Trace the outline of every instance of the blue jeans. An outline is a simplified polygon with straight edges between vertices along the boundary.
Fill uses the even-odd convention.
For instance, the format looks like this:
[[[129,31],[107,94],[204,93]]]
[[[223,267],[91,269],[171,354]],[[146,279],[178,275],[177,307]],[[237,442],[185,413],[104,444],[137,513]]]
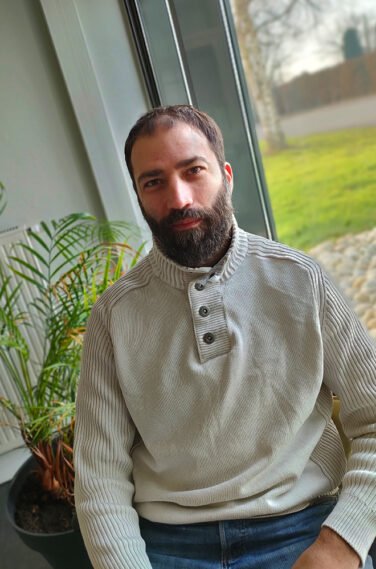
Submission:
[[[216,522],[176,525],[151,522],[140,517],[140,528],[153,569],[290,569],[301,553],[309,547],[318,536],[323,522],[335,506],[337,498],[333,497],[295,513],[271,518],[262,518],[231,520]],[[371,558],[369,556],[364,569],[373,569]]]

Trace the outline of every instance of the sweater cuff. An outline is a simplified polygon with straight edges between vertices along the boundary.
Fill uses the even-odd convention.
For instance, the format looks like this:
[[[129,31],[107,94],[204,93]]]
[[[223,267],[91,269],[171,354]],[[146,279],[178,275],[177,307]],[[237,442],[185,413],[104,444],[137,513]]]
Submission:
[[[122,568],[143,569],[152,569],[150,561],[145,551],[145,547],[143,543],[137,543],[135,540],[135,543],[130,542],[124,547],[119,546],[116,542],[110,543],[108,541],[108,546],[105,551],[101,550],[97,551],[93,549],[87,548],[88,553],[94,569],[118,569]]]
[[[339,500],[332,512],[326,519],[322,525],[329,527],[342,537],[359,555],[362,563],[361,567],[364,567],[365,561],[376,534],[376,517],[375,512],[371,511],[360,499],[353,495],[342,491],[340,495]]]

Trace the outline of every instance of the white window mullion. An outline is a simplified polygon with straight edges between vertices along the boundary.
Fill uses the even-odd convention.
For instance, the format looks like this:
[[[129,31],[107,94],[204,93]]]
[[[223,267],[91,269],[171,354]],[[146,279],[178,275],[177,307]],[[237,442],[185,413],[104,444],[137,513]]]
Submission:
[[[145,226],[125,165],[122,150],[116,142],[106,108],[106,102],[103,98],[95,67],[76,5],[81,0],[40,0],[41,5],[55,49],[88,155],[106,214],[109,219],[124,219]]]

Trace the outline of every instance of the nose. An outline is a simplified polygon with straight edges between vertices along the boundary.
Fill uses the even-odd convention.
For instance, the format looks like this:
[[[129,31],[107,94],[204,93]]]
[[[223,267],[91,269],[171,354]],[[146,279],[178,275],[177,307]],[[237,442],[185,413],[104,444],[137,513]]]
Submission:
[[[168,197],[167,204],[170,210],[177,209],[183,209],[192,206],[193,202],[193,194],[189,184],[177,176],[169,180]]]

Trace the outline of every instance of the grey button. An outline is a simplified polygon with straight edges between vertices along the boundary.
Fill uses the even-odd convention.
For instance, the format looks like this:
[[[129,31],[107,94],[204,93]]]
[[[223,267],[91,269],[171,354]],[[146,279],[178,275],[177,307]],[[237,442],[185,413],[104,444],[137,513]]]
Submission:
[[[204,289],[205,287],[205,285],[204,284],[200,282],[196,282],[195,285],[195,289],[200,291]]]
[[[203,337],[204,342],[208,344],[212,344],[214,342],[215,338],[214,334],[213,334],[209,332],[207,333],[205,333]]]
[[[208,307],[206,306],[201,306],[199,309],[199,314],[203,317],[204,317],[208,316],[209,312],[210,312]]]

